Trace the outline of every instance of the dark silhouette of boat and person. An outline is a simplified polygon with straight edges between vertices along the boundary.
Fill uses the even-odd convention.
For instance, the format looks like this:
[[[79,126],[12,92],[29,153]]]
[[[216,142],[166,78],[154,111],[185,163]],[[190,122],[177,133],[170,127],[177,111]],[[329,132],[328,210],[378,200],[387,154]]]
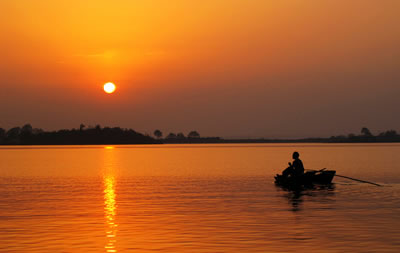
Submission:
[[[289,167],[284,170],[281,175],[277,174],[275,177],[275,184],[282,186],[291,187],[311,187],[315,185],[327,185],[331,184],[334,177],[337,171],[332,170],[328,170],[325,168],[321,170],[309,170],[305,171],[302,161],[299,158],[300,154],[298,152],[294,152],[292,156],[294,162],[290,163],[289,161]]]
[[[302,162],[299,158],[300,154],[298,152],[294,152],[292,156],[294,162],[290,163],[289,161],[289,167],[284,170],[281,175],[277,174],[275,177],[275,184],[287,188],[306,188],[313,187],[317,185],[324,186],[331,185],[332,181],[335,176],[344,178],[364,183],[373,184],[371,185],[382,186],[375,183],[349,177],[336,174],[336,170],[327,170],[326,168],[319,170],[305,170]]]

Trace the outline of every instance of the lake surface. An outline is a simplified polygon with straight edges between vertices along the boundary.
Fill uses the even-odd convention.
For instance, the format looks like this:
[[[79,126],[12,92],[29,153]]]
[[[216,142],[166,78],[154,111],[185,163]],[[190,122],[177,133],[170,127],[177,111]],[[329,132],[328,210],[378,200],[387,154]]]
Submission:
[[[64,146],[0,147],[0,252],[243,252],[400,252],[400,167],[399,162],[400,144],[218,144],[214,145],[86,146]],[[335,177],[333,186],[299,192],[291,192],[275,186],[272,177],[288,166],[293,151],[298,151],[306,169],[334,169],[339,174],[383,184],[383,188]]]

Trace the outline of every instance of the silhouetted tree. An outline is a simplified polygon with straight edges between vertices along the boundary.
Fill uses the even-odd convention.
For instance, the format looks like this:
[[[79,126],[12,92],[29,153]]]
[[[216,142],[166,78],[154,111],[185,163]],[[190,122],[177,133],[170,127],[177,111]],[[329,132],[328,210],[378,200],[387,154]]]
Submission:
[[[82,131],[83,131],[86,126],[85,125],[81,123],[80,126],[79,130]]]
[[[390,138],[395,137],[397,136],[397,132],[394,130],[389,130],[385,132],[384,131],[383,136],[388,137]]]
[[[176,139],[177,137],[175,133],[169,133],[166,138],[169,139]]]
[[[178,133],[176,137],[178,139],[185,139],[185,137],[183,133]]]
[[[192,131],[188,134],[188,138],[200,138],[200,134],[196,131]]]
[[[1,128],[0,129],[0,143],[4,143],[2,142],[4,141],[6,132],[5,129]]]
[[[368,128],[364,127],[361,129],[361,133],[365,136],[368,137],[372,136],[372,134]]]
[[[26,124],[21,128],[20,135],[20,139],[22,144],[30,144],[32,140],[33,134],[33,129],[31,125],[30,124]]]
[[[21,129],[21,134],[32,134],[33,129],[31,125],[29,124],[25,124]]]
[[[154,131],[154,136],[156,136],[159,140],[161,138],[163,134],[162,133],[161,131],[157,129],[157,130]]]
[[[15,127],[10,129],[6,132],[6,139],[7,143],[14,144],[18,144],[19,142],[19,137],[21,130],[21,128],[19,127]]]
[[[42,129],[38,128],[34,128],[32,131],[33,134],[36,135],[44,132]]]
[[[388,130],[388,131],[380,133],[377,137],[377,138],[379,141],[390,142],[396,142],[400,141],[400,137],[395,130]]]

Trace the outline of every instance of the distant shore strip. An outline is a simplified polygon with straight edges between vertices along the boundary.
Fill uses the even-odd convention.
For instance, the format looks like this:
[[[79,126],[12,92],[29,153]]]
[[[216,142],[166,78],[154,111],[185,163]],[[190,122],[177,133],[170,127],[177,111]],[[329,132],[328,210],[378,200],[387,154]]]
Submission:
[[[334,136],[327,138],[278,139],[266,139],[262,138],[256,139],[225,139],[218,137],[201,137],[197,131],[191,131],[186,136],[182,133],[169,133],[164,139],[161,130],[155,130],[153,135],[139,133],[132,129],[125,129],[118,127],[101,127],[99,124],[94,127],[87,127],[81,123],[79,129],[64,129],[56,131],[46,131],[37,128],[33,128],[29,123],[21,127],[16,127],[6,130],[0,127],[0,145],[105,145],[138,144],[179,144],[212,143],[387,143],[400,142],[400,135],[394,130],[390,130],[374,135],[370,132],[368,128],[362,128],[359,135],[354,134]]]

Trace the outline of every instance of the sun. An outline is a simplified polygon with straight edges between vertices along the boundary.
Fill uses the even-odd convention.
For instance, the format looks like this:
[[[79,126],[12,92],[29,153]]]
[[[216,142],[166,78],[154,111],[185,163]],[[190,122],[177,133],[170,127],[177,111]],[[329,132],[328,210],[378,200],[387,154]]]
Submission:
[[[114,83],[110,82],[106,83],[105,83],[103,87],[105,92],[109,94],[113,93],[116,89],[116,87]]]

